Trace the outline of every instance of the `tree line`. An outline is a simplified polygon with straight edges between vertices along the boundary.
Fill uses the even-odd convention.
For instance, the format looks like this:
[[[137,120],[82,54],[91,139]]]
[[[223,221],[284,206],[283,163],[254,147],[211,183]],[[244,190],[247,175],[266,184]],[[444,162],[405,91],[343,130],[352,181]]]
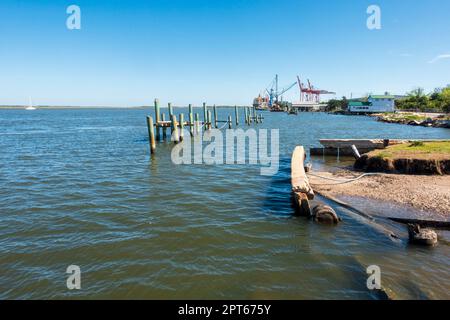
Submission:
[[[450,113],[450,85],[445,88],[437,88],[432,93],[426,94],[424,88],[417,88],[407,93],[404,97],[398,98],[395,100],[396,110],[406,110],[428,112],[441,112]],[[345,96],[341,99],[333,99],[328,101],[326,108],[328,112],[348,110],[348,105],[349,101]],[[366,97],[356,100],[351,101],[367,101],[368,95]]]

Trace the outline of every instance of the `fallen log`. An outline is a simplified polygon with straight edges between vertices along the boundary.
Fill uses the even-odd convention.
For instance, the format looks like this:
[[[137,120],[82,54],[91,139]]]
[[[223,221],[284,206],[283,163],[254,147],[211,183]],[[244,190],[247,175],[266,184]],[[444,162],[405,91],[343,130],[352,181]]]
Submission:
[[[291,166],[291,178],[292,190],[294,197],[295,206],[298,214],[311,218],[316,222],[332,224],[337,224],[340,220],[335,211],[330,207],[318,201],[314,201],[315,195],[313,190],[309,183],[305,168],[305,157],[306,159],[305,151],[303,146],[298,146],[293,152]]]

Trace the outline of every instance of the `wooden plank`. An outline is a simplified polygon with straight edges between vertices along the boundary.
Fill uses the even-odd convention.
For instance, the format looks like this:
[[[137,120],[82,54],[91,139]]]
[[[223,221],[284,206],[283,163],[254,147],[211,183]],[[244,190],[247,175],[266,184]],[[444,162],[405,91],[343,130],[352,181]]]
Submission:
[[[291,165],[291,179],[292,191],[295,193],[299,192],[306,194],[309,200],[314,199],[314,192],[309,183],[306,173],[304,169],[305,165],[304,162],[306,158],[305,150],[303,146],[299,146],[295,148],[292,156]]]

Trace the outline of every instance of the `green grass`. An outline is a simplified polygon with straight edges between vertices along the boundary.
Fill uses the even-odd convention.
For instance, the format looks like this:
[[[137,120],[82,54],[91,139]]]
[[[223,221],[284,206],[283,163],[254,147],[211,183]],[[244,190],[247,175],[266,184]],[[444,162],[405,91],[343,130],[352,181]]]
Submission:
[[[434,142],[424,142],[416,141],[411,143],[407,143],[391,146],[387,148],[382,150],[375,151],[371,154],[375,157],[382,158],[397,158],[403,156],[420,157],[420,155],[434,155],[442,157],[443,156],[450,158],[450,141]]]

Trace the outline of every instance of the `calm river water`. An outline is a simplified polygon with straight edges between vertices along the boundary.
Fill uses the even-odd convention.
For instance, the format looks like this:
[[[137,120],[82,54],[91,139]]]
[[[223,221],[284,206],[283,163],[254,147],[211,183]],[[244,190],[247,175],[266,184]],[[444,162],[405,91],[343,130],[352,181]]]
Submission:
[[[221,299],[241,298],[260,299],[376,299],[381,297],[366,288],[366,266],[379,265],[382,272],[382,285],[400,298],[450,298],[450,250],[446,242],[433,249],[412,247],[406,243],[406,232],[402,226],[392,225],[404,237],[396,243],[341,208],[337,208],[344,221],[339,227],[320,226],[300,217],[294,217],[290,199],[290,155],[296,145],[317,146],[320,138],[450,138],[450,130],[378,123],[372,118],[308,114],[296,116],[266,112],[264,123],[256,128],[280,128],[280,172],[272,177],[260,176],[259,165],[213,166],[200,165],[176,166],[170,160],[171,143],[159,144],[155,158],[150,160],[145,117],[152,109],[87,109],[83,110],[0,110],[0,299],[17,298],[127,298],[157,299],[194,298]],[[82,274],[82,290],[70,292],[66,287],[66,268],[72,264],[80,266]],[[220,112],[221,119],[234,111],[225,109]]]

